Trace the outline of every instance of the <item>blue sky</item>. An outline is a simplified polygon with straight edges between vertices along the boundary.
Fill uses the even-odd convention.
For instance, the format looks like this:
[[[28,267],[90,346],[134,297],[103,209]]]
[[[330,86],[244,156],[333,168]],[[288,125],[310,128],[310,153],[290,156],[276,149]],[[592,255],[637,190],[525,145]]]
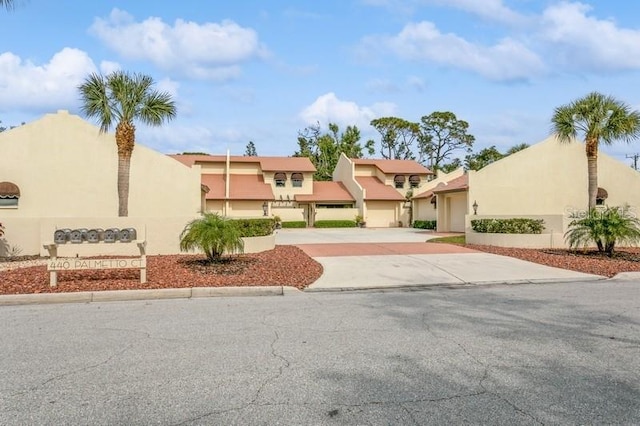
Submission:
[[[435,111],[451,111],[470,124],[470,133],[476,136],[476,150],[494,144],[501,150],[520,143],[535,143],[549,135],[552,109],[595,90],[612,95],[640,110],[640,3],[620,0],[563,1],[511,0],[339,0],[315,1],[295,0],[179,1],[73,1],[17,0],[13,12],[0,11],[0,119],[4,125],[14,125],[63,108],[79,114],[77,87],[90,72],[107,72],[118,69],[149,74],[157,81],[159,88],[170,92],[177,101],[178,117],[166,126],[151,129],[139,126],[137,141],[165,153],[192,151],[243,154],[248,141],[254,141],[259,155],[291,155],[297,149],[297,132],[315,122],[359,126],[365,139],[380,140],[368,123],[375,117],[396,116],[415,121]],[[633,145],[620,143],[604,150],[628,163],[625,155],[640,152],[640,141]]]

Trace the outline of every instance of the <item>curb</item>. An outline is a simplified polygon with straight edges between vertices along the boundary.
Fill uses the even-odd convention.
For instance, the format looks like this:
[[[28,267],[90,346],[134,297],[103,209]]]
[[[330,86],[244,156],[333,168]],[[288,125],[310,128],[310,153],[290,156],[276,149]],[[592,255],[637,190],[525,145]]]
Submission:
[[[268,296],[282,296],[303,295],[302,291],[294,287],[282,286],[255,286],[251,287],[202,287],[180,288],[137,290],[116,290],[85,292],[53,293],[0,295],[0,306],[8,306],[36,304],[81,303],[101,302],[147,300],[204,298],[215,297],[245,297]]]
[[[588,282],[605,281],[609,279],[605,277],[596,276],[592,277],[572,278],[540,279],[528,279],[505,281],[455,282],[449,282],[422,284],[387,285],[381,286],[347,287],[335,287],[313,288],[309,287],[302,291],[305,293],[318,293],[372,291],[372,292],[393,291],[414,291],[434,289],[466,289],[482,287],[491,287],[534,284],[553,284],[579,282]]]

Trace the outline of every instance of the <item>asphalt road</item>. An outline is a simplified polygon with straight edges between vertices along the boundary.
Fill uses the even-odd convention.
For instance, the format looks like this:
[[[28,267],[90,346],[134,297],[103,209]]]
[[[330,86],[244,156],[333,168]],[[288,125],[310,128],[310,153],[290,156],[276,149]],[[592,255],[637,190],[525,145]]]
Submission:
[[[598,282],[401,291],[354,293],[316,293],[282,297],[223,298],[0,307],[0,424],[180,425],[461,424],[640,424],[640,283],[632,281]]]

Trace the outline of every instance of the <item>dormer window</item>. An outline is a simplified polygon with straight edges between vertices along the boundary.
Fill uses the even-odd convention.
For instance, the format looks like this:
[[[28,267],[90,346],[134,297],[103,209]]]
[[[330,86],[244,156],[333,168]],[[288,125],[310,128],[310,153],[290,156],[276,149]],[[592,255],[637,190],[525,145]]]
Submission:
[[[287,178],[286,173],[282,172],[278,172],[274,174],[275,187],[285,187],[286,180]]]
[[[0,182],[0,207],[17,207],[20,196],[20,192],[19,187],[15,184],[11,182]]]
[[[394,178],[395,189],[400,189],[404,188],[405,180],[405,176],[403,175],[397,175]]]
[[[409,178],[410,187],[412,188],[416,188],[420,186],[421,180],[420,176],[416,175],[411,175]]]
[[[303,179],[303,174],[301,173],[293,173],[291,174],[292,186],[298,188],[302,187]]]

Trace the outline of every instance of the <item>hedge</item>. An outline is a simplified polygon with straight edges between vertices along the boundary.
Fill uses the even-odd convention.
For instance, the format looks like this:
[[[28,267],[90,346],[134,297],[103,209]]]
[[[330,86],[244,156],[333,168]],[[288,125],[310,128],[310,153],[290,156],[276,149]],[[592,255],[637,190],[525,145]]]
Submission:
[[[435,230],[437,226],[437,221],[435,220],[414,220],[413,223],[413,228],[424,229]]]
[[[240,231],[241,237],[257,237],[271,235],[273,231],[275,225],[275,221],[271,218],[261,218],[259,219],[232,219],[232,221]]]
[[[483,219],[471,220],[471,226],[474,231],[480,233],[492,233],[515,234],[540,234],[544,229],[544,220],[540,219],[514,218],[508,219]]]
[[[319,220],[314,223],[314,227],[319,228],[340,228],[355,227],[357,226],[355,220]]]
[[[284,228],[306,228],[307,225],[305,221],[287,221],[281,223],[283,229]]]

